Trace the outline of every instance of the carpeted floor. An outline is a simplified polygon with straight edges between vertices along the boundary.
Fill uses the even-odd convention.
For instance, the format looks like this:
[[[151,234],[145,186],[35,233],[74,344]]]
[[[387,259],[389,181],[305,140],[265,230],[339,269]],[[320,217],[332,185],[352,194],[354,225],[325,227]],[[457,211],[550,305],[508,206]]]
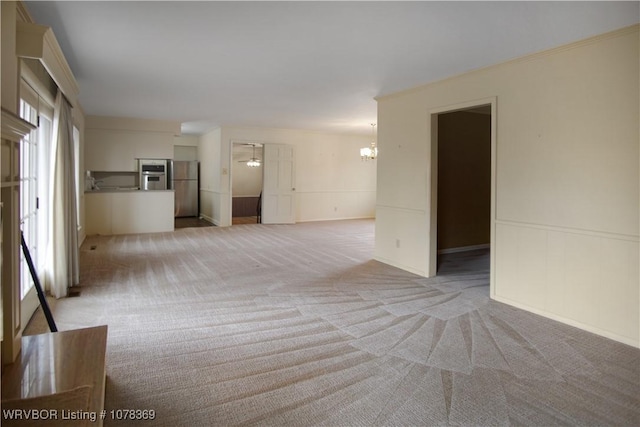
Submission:
[[[106,409],[154,409],[157,417],[150,425],[171,426],[285,425],[292,426],[573,425],[640,426],[640,350],[489,300],[488,253],[481,251],[443,256],[439,277],[425,279],[372,260],[375,224],[370,219],[287,225],[246,225],[181,229],[171,233],[87,238],[81,250],[81,297],[54,301],[54,315],[61,330],[104,324],[109,325]],[[107,418],[104,426],[131,425],[131,421],[118,421]]]

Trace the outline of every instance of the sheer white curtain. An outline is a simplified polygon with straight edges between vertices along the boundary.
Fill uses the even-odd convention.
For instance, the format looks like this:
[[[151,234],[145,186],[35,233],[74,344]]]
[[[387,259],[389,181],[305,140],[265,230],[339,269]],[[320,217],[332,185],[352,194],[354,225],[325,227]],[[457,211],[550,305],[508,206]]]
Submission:
[[[68,288],[79,283],[79,260],[77,222],[76,178],[74,172],[74,165],[73,128],[70,104],[59,90],[56,98],[53,128],[53,142],[51,154],[51,172],[49,242],[47,254],[46,279],[52,295],[57,298],[65,297],[68,293]]]

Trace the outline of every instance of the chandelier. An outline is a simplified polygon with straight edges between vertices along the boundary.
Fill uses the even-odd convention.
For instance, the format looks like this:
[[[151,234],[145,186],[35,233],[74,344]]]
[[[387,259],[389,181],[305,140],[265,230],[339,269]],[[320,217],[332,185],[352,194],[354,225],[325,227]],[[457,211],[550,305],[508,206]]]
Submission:
[[[378,150],[377,149],[375,138],[375,128],[376,124],[372,123],[372,139],[371,143],[369,147],[365,147],[360,149],[360,155],[362,160],[372,160],[376,159]]]

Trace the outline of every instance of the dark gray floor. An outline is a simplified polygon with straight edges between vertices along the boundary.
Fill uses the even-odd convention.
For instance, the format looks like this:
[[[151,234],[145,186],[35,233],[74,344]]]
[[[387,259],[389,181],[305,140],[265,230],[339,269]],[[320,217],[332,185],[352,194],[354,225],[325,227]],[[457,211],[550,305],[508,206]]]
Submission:
[[[180,218],[175,218],[174,227],[176,229],[196,227],[210,227],[215,225],[203,219],[196,217],[182,217]]]

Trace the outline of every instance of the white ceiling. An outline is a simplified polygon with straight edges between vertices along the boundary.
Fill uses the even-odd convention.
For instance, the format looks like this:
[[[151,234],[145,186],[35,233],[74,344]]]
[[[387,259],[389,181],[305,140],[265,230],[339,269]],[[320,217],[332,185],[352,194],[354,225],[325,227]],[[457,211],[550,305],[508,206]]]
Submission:
[[[29,1],[25,2],[35,22],[52,27],[79,84],[81,103],[86,114],[176,120],[183,122],[183,133],[200,133],[221,125],[290,128],[366,134],[377,117],[374,98],[637,23],[640,15],[639,2],[394,2],[269,2],[163,1],[159,2]]]

